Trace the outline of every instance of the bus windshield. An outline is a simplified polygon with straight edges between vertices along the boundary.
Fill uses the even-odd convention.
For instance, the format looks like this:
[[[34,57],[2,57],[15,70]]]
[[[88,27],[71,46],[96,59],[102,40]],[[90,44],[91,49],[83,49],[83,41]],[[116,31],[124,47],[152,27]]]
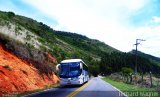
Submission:
[[[60,76],[61,78],[65,78],[76,77],[80,75],[82,71],[80,68],[80,62],[73,62],[71,63],[61,63],[60,68],[61,68],[60,72]]]

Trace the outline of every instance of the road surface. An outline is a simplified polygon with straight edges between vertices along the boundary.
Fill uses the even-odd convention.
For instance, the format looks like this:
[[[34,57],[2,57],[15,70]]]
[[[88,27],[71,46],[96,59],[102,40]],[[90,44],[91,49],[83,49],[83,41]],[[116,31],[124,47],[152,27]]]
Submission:
[[[126,97],[123,94],[111,85],[108,83],[107,83],[100,78],[98,77],[94,77],[96,78],[93,78],[87,83],[81,86],[73,86],[67,87],[69,86],[65,87],[53,88],[48,90],[37,93],[31,94],[25,97],[74,97],[72,96],[77,97]]]

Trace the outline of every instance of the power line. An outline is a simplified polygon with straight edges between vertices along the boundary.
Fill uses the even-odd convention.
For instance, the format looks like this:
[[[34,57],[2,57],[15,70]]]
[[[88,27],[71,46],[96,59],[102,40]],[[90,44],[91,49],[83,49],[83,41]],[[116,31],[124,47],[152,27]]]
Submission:
[[[146,41],[142,39],[136,39],[136,44],[133,45],[136,45],[136,55],[135,68],[135,74],[137,74],[137,55],[138,45],[139,45],[141,41]]]

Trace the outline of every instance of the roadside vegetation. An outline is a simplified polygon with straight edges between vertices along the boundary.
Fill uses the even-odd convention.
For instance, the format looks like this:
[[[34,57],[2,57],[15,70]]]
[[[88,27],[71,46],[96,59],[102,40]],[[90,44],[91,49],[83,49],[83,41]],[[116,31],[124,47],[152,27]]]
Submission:
[[[11,12],[0,12],[0,25],[2,26],[6,26],[4,25],[10,26],[11,23],[16,25],[15,32],[16,34],[21,35],[23,34],[23,29],[29,30],[26,33],[26,38],[24,38],[28,41],[32,41],[33,34],[37,35],[37,40],[34,39],[34,41],[38,41],[41,45],[39,45],[40,47],[40,52],[48,52],[50,53],[57,59],[58,63],[62,60],[66,59],[75,58],[80,58],[84,60],[89,66],[89,69],[92,75],[96,75],[101,74],[108,75],[115,72],[121,72],[123,67],[130,68],[128,69],[134,70],[135,58],[135,52],[134,50],[130,52],[126,53],[119,51],[112,47],[104,43],[94,39],[89,39],[88,37],[74,33],[67,32],[61,31],[57,31],[48,26],[41,22],[37,22],[36,20],[22,16],[16,15],[15,13]],[[138,54],[138,72],[142,74],[149,73],[147,72],[152,72],[154,75],[159,76],[160,74],[160,58],[155,58],[157,57],[147,55],[140,52]],[[29,48],[34,49],[34,45],[31,43],[26,42],[28,43],[24,44],[22,44]],[[5,39],[8,40],[7,36]],[[9,40],[12,41],[12,39]]]
[[[128,53],[118,52],[114,52],[110,54],[104,54],[101,59],[100,67],[101,69],[101,73],[105,74],[106,75],[116,72],[126,72],[126,74],[128,74],[133,73],[133,72],[135,68],[135,52],[133,51]],[[151,61],[151,57],[146,58],[145,56],[142,56],[139,54],[137,57],[138,70],[137,70],[140,74],[144,74],[146,73],[153,72],[151,73],[158,77],[160,76],[160,66],[159,66],[160,62],[160,61],[156,61],[159,62],[159,63],[154,63],[156,62]],[[138,52],[140,53],[142,52]],[[156,56],[155,59],[156,60]]]
[[[83,59],[88,66],[90,71],[91,75],[97,76],[98,74],[101,75],[106,75],[104,76],[110,75],[112,76],[115,72],[119,72],[117,77],[124,78],[116,80],[119,82],[120,81],[133,85],[145,82],[145,78],[147,78],[147,76],[151,76],[150,79],[153,78],[151,87],[155,88],[154,87],[156,82],[155,80],[159,78],[160,78],[160,58],[159,58],[139,52],[137,54],[138,73],[137,77],[134,77],[135,59],[135,49],[130,52],[122,52],[98,40],[93,39],[89,39],[88,37],[74,33],[62,31],[57,31],[48,26],[43,23],[23,16],[17,15],[15,13],[11,12],[4,12],[0,11],[0,27],[7,27],[8,29],[12,29],[11,34],[15,31],[15,35],[18,37],[22,36],[22,35],[26,34],[24,40],[25,38],[26,43],[23,43],[15,39],[11,38],[10,37],[8,33],[8,36],[3,33],[0,28],[0,40],[2,40],[6,47],[7,48],[21,58],[27,60],[34,63],[36,68],[40,70],[40,73],[45,73],[49,75],[50,73],[55,72],[55,67],[61,60],[73,58],[78,58]],[[53,62],[46,57],[49,55],[51,54],[51,56],[57,60],[57,62]],[[34,46],[32,42],[34,42],[39,45],[39,49],[37,49],[35,45]],[[13,26],[14,24],[15,28]],[[151,75],[146,75],[149,74]]]
[[[97,69],[99,63],[101,59],[101,54],[104,53],[108,53],[115,52],[119,51],[115,49],[104,43],[94,39],[89,39],[88,37],[74,33],[61,31],[57,31],[48,26],[41,22],[36,22],[38,21],[22,16],[14,14],[16,13],[10,12],[2,12],[1,10],[0,15],[0,26],[3,27],[13,30],[13,32],[11,32],[12,34],[15,29],[15,36],[18,37],[23,37],[24,34],[26,34],[24,39],[27,43],[22,43],[17,40],[12,38],[8,35],[8,36],[4,34],[6,32],[0,32],[0,36],[2,36],[1,38],[6,41],[6,45],[8,45],[11,51],[12,50],[16,54],[21,57],[24,58],[34,59],[33,56],[38,56],[36,52],[40,52],[40,53],[39,57],[43,58],[45,59],[41,53],[49,53],[57,59],[57,64],[61,61],[65,59],[76,58],[80,58],[84,60],[89,66],[91,72],[97,72],[92,70]],[[46,71],[49,70],[49,68],[45,69],[43,69],[43,64],[36,63],[36,66],[39,70],[41,67],[42,71],[48,72]],[[35,45],[33,45],[33,41],[35,44],[39,43],[39,47],[40,49],[35,48]],[[28,55],[23,54],[27,49]],[[53,70],[56,67],[52,67]],[[41,60],[38,61],[43,61],[39,58]],[[26,32],[24,31],[27,30]]]
[[[134,85],[128,84],[121,81],[114,80],[110,78],[106,77],[105,78],[101,78],[104,80],[117,88],[124,92],[129,91],[151,91],[154,89],[152,88],[146,88],[142,87],[144,88],[141,87],[141,88]]]
[[[151,88],[151,84],[150,80],[149,80],[147,75],[146,74],[143,80],[143,82],[140,81],[142,81],[141,76],[137,75],[137,79],[134,79],[134,77],[132,83],[128,82],[127,81],[126,77],[122,76],[124,75],[119,75],[119,73],[115,73],[111,75],[106,77],[102,78],[103,80],[109,83],[121,91],[125,94],[129,96],[130,97],[158,97],[160,96],[159,85],[160,87],[159,81],[160,83],[160,79],[158,79],[154,77],[154,84]]]

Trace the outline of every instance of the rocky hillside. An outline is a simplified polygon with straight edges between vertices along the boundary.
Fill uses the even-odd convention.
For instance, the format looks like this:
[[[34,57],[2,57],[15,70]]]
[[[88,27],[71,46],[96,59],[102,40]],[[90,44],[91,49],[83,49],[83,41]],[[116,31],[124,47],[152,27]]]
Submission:
[[[74,33],[59,31],[54,30],[41,22],[36,22],[38,21],[22,16],[16,15],[12,12],[0,12],[0,24],[1,28],[0,32],[6,35],[8,35],[12,38],[13,38],[30,47],[34,47],[40,50],[41,51],[46,51],[50,52],[54,55],[55,55],[58,61],[68,58],[73,58],[77,57],[85,59],[89,58],[94,60],[98,59],[99,61],[101,53],[105,52],[108,53],[115,51],[117,51],[117,50],[104,43],[97,40],[90,39],[85,36]]]
[[[104,43],[97,40],[90,39],[85,36],[73,33],[68,32],[56,31],[41,22],[37,22],[37,21],[26,17],[17,15],[12,12],[0,12],[0,77],[0,95],[8,93],[19,92],[29,91],[37,89],[43,88],[48,85],[52,85],[58,83],[59,79],[56,75],[55,67],[58,62],[64,59],[73,58],[80,58],[84,59],[87,64],[91,64],[101,60],[100,54],[104,53],[110,53],[119,51],[109,46]]]
[[[19,26],[19,24],[10,20],[10,16],[3,13],[0,13],[0,97],[2,94],[15,93],[21,93],[26,91],[30,91],[38,89],[41,89],[51,85],[59,83],[59,79],[56,75],[55,67],[57,63],[57,60],[55,56],[49,52],[44,50],[41,50],[41,46],[48,48],[48,47],[40,43],[38,40],[40,37],[22,26]],[[8,18],[3,18],[6,16]]]
[[[2,44],[2,42],[0,42],[0,96],[5,95],[3,94],[17,93],[21,93],[27,91],[32,91],[37,89],[41,89],[47,86],[52,85],[58,83],[59,79],[54,73],[50,74],[41,74],[41,73],[34,65],[36,64],[33,64],[30,62],[22,59],[16,56],[11,52],[6,49],[5,45]],[[54,61],[56,60],[49,55],[49,60]]]
[[[85,36],[74,33],[59,31],[54,30],[41,22],[36,22],[38,21],[23,16],[17,15],[12,12],[0,12],[0,97],[2,94],[9,93],[18,92],[31,91],[36,89],[43,88],[48,85],[58,84],[59,80],[56,74],[55,66],[63,59],[78,58],[82,59],[87,63],[89,67],[90,73],[95,74],[101,74],[99,73],[109,74],[115,72],[121,71],[121,68],[126,67],[126,66],[134,69],[134,64],[135,60],[134,55],[125,54],[106,44],[97,40],[91,39]],[[148,67],[144,64],[142,64],[142,67],[147,67],[143,70],[150,70],[150,67],[153,67],[152,71],[160,71],[157,68],[156,62],[150,64],[147,58],[137,58],[143,63],[148,63]]]

